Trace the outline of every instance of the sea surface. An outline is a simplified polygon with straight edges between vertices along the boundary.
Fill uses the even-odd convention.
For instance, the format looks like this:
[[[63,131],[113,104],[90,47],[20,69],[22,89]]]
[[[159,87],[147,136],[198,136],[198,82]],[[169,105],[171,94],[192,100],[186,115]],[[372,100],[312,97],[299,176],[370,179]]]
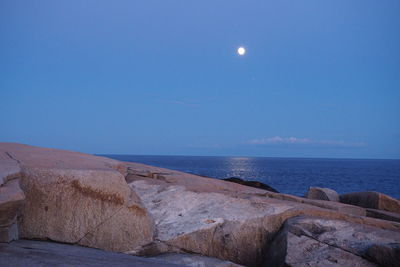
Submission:
[[[255,180],[268,184],[280,192],[300,196],[304,196],[310,186],[327,187],[342,193],[365,191],[378,191],[400,199],[400,160],[350,159],[324,159],[302,158],[277,158],[255,157],[215,157],[193,156],[150,156],[128,155],[101,155],[119,160],[141,163],[220,179],[232,177],[237,177],[248,180]]]

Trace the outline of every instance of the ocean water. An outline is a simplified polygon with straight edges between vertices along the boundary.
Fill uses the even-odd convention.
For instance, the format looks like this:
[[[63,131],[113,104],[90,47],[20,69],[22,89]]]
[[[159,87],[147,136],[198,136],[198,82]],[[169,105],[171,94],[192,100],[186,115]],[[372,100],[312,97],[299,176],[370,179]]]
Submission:
[[[378,191],[400,199],[400,160],[350,159],[273,158],[253,157],[214,157],[192,156],[150,156],[128,155],[103,155],[117,160],[135,162],[181,171],[211,177],[220,179],[232,177],[238,177],[243,179],[259,181],[268,184],[280,192],[300,196],[304,196],[310,186],[327,187],[335,190],[339,193],[343,193],[363,191]]]

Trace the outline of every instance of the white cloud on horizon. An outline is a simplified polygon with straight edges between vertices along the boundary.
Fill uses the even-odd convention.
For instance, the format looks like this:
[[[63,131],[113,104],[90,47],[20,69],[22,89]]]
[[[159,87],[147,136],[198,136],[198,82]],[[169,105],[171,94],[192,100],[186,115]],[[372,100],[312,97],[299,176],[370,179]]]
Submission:
[[[364,147],[366,143],[358,142],[348,142],[332,140],[322,140],[322,141],[305,138],[291,137],[285,137],[276,136],[272,137],[255,139],[250,140],[245,143],[255,145],[281,144],[285,144],[306,145],[319,145],[326,146],[347,147]]]

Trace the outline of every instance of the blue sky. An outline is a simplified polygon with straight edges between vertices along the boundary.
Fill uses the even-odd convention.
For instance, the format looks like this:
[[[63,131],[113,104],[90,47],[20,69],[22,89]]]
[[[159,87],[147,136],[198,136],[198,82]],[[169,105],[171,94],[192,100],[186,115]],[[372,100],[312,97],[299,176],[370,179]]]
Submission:
[[[168,0],[152,1],[28,1],[2,0],[0,4],[0,141],[15,142],[96,153],[262,156],[303,157],[400,158],[400,0],[379,1],[364,0],[306,1],[172,1]],[[246,56],[237,56],[236,49],[243,44],[247,50]]]

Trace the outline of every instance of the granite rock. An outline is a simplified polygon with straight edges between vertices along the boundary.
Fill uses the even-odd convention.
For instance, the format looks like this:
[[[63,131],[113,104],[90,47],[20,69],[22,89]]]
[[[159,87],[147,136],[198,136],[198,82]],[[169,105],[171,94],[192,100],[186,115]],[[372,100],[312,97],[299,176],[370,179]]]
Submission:
[[[25,194],[26,199],[21,211],[21,215],[18,221],[19,234],[21,238],[38,239],[48,239],[68,243],[75,243],[91,247],[115,251],[125,251],[152,241],[154,228],[152,219],[143,207],[137,195],[131,191],[125,180],[123,165],[119,161],[73,152],[41,148],[16,144],[0,143],[0,152],[10,154],[17,161],[21,169],[20,187]]]
[[[335,191],[331,189],[327,188],[314,187],[310,187],[307,193],[307,198],[312,199],[322,200],[339,202],[339,194]]]
[[[396,199],[379,192],[368,191],[366,192],[361,192],[344,194],[340,195],[340,202],[353,205],[360,206],[360,207],[376,209],[383,210],[391,212],[400,213],[400,201]]]
[[[288,219],[283,228],[275,238],[266,257],[266,264],[269,266],[399,266],[400,262],[398,256],[398,247],[400,240],[400,233],[396,231],[385,230],[344,221],[300,216],[300,217]]]

